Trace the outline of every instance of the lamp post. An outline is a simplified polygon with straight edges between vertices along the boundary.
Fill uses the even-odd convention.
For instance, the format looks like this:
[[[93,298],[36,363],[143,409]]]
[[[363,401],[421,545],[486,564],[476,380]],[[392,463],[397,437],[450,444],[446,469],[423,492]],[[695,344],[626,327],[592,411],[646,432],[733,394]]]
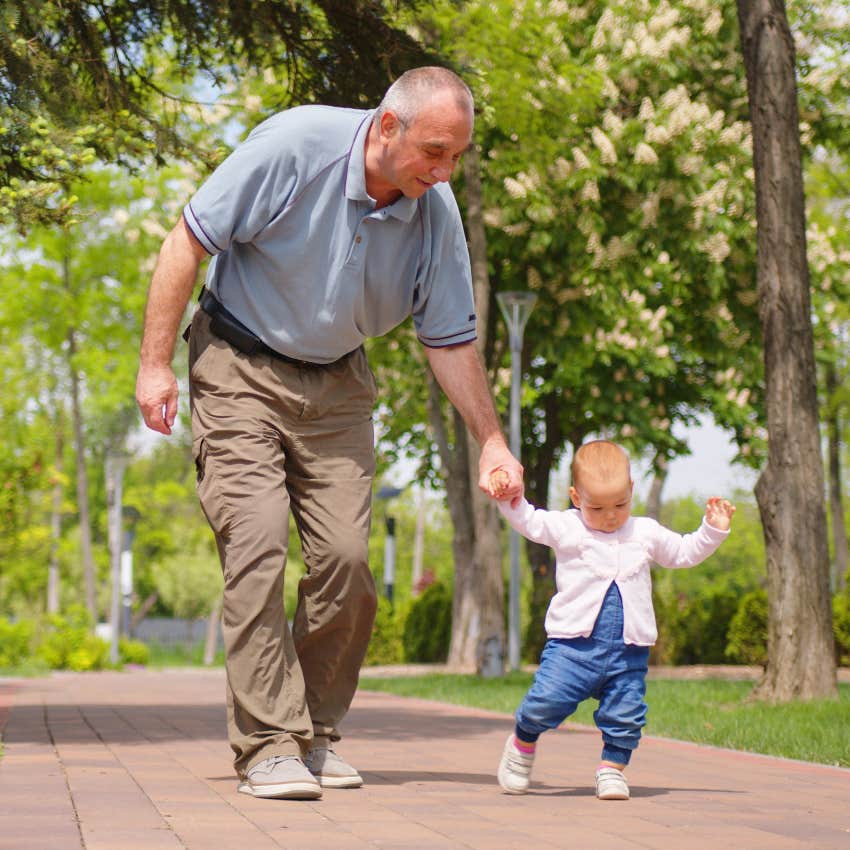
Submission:
[[[123,529],[119,576],[121,595],[122,614],[121,619],[122,626],[121,631],[127,638],[131,637],[132,606],[133,588],[133,558],[132,547],[135,534],[135,525],[142,514],[133,506],[122,506],[122,516],[125,521]]]
[[[384,552],[384,583],[385,595],[389,602],[393,602],[395,568],[395,518],[390,515],[388,506],[385,518],[386,526],[386,532]],[[380,487],[376,498],[388,500],[396,497],[402,493],[403,489],[389,486]]]
[[[106,463],[105,467],[109,541],[112,585],[110,613],[110,662],[117,665],[119,658],[119,644],[121,605],[121,572],[122,526],[123,477],[128,457],[124,451],[108,448],[106,455]]]
[[[510,447],[512,453],[519,461],[521,452],[520,407],[521,373],[521,359],[524,329],[537,299],[535,294],[525,291],[499,292],[496,297],[508,328],[511,353]],[[510,537],[510,581],[509,585],[508,662],[511,670],[518,670],[520,666],[520,607],[519,534],[511,528]]]

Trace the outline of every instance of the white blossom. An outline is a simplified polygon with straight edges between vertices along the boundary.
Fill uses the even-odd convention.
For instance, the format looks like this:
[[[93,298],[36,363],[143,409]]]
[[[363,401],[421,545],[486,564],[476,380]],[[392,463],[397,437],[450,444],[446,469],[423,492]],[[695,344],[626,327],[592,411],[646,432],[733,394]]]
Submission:
[[[591,131],[591,136],[595,145],[599,149],[601,156],[601,160],[603,164],[615,164],[617,161],[617,153],[611,141],[600,127],[593,127]]]
[[[580,148],[573,146],[572,151],[573,158],[576,168],[580,169],[589,168],[591,164],[590,161]]]
[[[608,134],[613,137],[616,138],[620,136],[623,130],[624,125],[622,119],[610,110],[606,110],[603,116],[603,127]]]
[[[646,122],[655,116],[655,109],[652,100],[648,97],[644,97],[642,100],[638,116],[640,120]]]
[[[553,179],[562,181],[567,179],[572,171],[572,164],[563,157],[558,157],[552,165],[550,169],[550,172]]]
[[[714,263],[722,263],[728,256],[731,251],[727,236],[721,232],[716,232],[709,237],[699,246],[700,250],[707,254]]]
[[[714,7],[710,12],[703,24],[703,30],[706,35],[713,37],[717,35],[722,25],[723,20],[721,12],[718,8]]]
[[[504,179],[504,186],[510,197],[516,200],[522,199],[526,197],[527,193],[526,187],[519,181],[509,176]]]
[[[647,126],[645,133],[645,137],[648,143],[665,144],[669,143],[672,139],[672,135],[666,127],[649,123]]]
[[[591,202],[597,202],[600,200],[600,196],[598,186],[595,180],[587,180],[582,188],[580,195],[581,200]]]
[[[635,162],[640,164],[655,165],[658,161],[658,157],[653,148],[641,140],[635,148],[634,159]]]

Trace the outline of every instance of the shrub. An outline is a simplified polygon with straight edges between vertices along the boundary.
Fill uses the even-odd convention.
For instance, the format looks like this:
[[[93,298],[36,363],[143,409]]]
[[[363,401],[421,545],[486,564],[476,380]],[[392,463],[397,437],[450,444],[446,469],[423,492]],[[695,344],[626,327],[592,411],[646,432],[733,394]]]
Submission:
[[[109,643],[90,632],[90,619],[84,608],[76,607],[69,610],[65,616],[55,615],[48,616],[48,626],[36,649],[36,656],[41,659],[52,669],[68,669],[79,671],[101,669],[107,664],[109,652]]]
[[[399,664],[404,660],[404,649],[402,639],[402,635],[404,624],[404,613],[394,608],[392,604],[384,597],[379,597],[375,621],[365,660],[365,665]]]
[[[836,643],[837,655],[840,663],[845,664],[850,662],[850,591],[836,595],[833,599],[833,627]]]
[[[673,664],[701,664],[724,663],[726,659],[727,634],[738,604],[738,597],[729,590],[714,590],[702,595],[682,600],[666,606],[659,605],[656,609],[660,635],[659,643],[663,652],[663,662]]]
[[[31,621],[23,620],[15,623],[3,618],[0,622],[0,668],[9,668],[18,666],[30,656],[34,628]]]
[[[119,656],[122,663],[142,665],[148,664],[150,657],[150,651],[147,645],[141,641],[124,638],[119,638]]]
[[[431,585],[412,604],[404,624],[403,635],[404,654],[405,660],[413,662],[439,662],[447,659],[451,634],[452,610],[452,594],[443,583],[438,581]]]
[[[767,634],[768,604],[766,590],[758,589],[747,594],[742,598],[737,611],[733,618],[729,628],[727,645],[725,653],[728,659],[736,663],[762,665],[767,662]]]

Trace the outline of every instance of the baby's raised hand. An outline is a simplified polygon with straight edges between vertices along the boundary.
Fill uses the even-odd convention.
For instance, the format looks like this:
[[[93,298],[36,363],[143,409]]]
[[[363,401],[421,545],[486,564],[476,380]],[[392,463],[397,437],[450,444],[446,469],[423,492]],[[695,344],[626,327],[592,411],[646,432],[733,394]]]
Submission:
[[[736,510],[735,506],[729,501],[720,497],[712,497],[708,499],[706,506],[705,519],[708,524],[719,530],[726,531],[730,529],[732,517]]]

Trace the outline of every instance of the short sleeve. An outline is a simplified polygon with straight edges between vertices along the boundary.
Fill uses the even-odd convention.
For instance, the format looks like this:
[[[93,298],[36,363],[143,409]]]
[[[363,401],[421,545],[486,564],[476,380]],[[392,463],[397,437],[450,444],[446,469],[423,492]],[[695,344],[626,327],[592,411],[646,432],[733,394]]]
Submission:
[[[183,210],[186,223],[207,252],[214,255],[226,250],[234,242],[251,242],[285,205],[295,188],[297,179],[295,160],[289,148],[281,143],[282,134],[286,134],[286,113],[281,113],[260,124],[207,179]]]
[[[471,341],[476,338],[476,320],[469,254],[460,214],[454,197],[447,184],[441,184],[427,192],[428,204],[423,225],[426,257],[421,277],[417,282],[413,313],[414,326],[421,342],[428,347],[441,347]]]

